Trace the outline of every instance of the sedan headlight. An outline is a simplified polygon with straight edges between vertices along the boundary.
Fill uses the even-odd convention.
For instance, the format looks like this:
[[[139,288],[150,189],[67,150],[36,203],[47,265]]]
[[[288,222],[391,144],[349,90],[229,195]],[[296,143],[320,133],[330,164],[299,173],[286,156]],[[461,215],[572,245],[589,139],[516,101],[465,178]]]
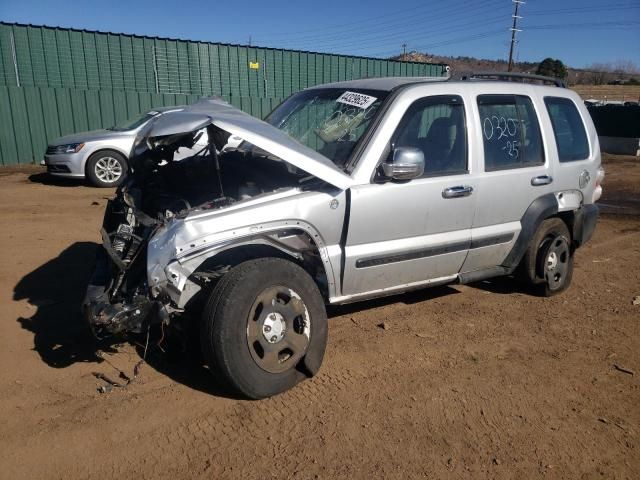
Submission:
[[[74,144],[69,144],[53,146],[48,149],[50,153],[55,154],[76,153],[80,151],[84,147],[85,143],[72,143]]]

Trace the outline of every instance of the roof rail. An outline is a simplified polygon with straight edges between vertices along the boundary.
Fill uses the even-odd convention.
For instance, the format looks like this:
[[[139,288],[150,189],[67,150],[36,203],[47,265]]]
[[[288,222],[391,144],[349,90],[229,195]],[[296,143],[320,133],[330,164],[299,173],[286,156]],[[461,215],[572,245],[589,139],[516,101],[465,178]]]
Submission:
[[[540,81],[538,82],[553,84],[561,88],[566,88],[564,81],[558,78],[532,74],[509,72],[475,72],[462,76],[462,80],[472,80],[489,79],[511,81],[522,81],[523,83],[527,80]]]

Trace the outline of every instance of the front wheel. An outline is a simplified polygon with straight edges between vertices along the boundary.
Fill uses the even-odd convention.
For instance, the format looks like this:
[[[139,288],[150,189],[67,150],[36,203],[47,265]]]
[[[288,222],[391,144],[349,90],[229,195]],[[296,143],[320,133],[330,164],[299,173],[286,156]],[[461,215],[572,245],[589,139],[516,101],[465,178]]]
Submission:
[[[92,184],[97,187],[115,187],[121,184],[126,175],[127,169],[127,163],[125,157],[118,152],[107,150],[94,153],[87,161],[86,172],[87,177]]]
[[[570,285],[573,273],[573,252],[570,233],[565,223],[560,218],[551,218],[543,221],[534,236],[520,266],[520,275],[530,284],[539,290],[540,294],[547,297],[558,294],[566,290]]]
[[[263,258],[245,262],[235,267],[223,277],[215,287],[203,312],[201,339],[203,354],[210,368],[220,373],[236,391],[249,398],[256,399],[272,396],[291,388],[306,377],[317,371],[323,358],[327,340],[327,319],[322,297],[315,283],[306,271],[292,262],[277,258]]]

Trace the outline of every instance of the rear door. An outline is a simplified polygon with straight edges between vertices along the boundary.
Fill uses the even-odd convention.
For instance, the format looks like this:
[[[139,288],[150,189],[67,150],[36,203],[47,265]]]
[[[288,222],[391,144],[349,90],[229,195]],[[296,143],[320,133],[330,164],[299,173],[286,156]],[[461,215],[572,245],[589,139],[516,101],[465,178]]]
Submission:
[[[544,96],[544,103],[551,122],[553,135],[555,139],[555,149],[558,160],[554,182],[555,191],[562,191],[580,189],[584,199],[584,203],[592,203],[594,191],[597,187],[597,169],[601,165],[601,161],[597,135],[588,112],[577,95],[567,92],[551,92]],[[559,96],[559,93],[568,96]]]
[[[510,251],[521,229],[520,221],[527,209],[537,198],[553,191],[553,163],[547,154],[546,143],[541,132],[539,106],[533,96],[522,92],[530,93],[525,87],[512,94],[496,93],[481,93],[476,96],[474,104],[475,115],[473,120],[479,127],[477,140],[482,146],[481,171],[478,176],[476,213],[473,223],[471,248],[461,272],[470,272],[500,265]],[[502,88],[511,88],[502,84],[496,84]]]
[[[465,105],[460,95],[436,95],[417,99],[408,107],[390,141],[388,154],[396,147],[419,147],[425,155],[425,172],[422,177],[402,182],[389,181],[377,176],[371,183],[352,187],[350,215],[346,242],[343,295],[348,296],[401,288],[432,279],[440,279],[457,275],[464,261],[471,239],[471,228],[475,206],[475,181],[470,172],[470,159],[467,136]]]

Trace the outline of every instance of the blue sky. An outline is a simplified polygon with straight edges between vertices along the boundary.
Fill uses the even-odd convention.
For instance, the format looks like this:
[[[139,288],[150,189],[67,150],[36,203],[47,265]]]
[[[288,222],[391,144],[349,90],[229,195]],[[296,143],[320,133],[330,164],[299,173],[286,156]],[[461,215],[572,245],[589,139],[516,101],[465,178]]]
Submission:
[[[408,49],[443,55],[464,55],[488,58],[507,58],[513,4],[511,0],[465,0],[458,2],[443,0],[371,0],[364,2],[341,0],[308,1],[258,0],[245,1],[137,0],[84,1],[58,0],[0,0],[0,20],[6,21],[218,42],[247,44],[251,35],[252,45],[382,57],[400,53],[404,42]],[[521,9],[516,59],[536,62],[548,56],[560,59],[570,66],[581,67],[596,63],[630,60],[640,66],[640,0],[528,0]]]

